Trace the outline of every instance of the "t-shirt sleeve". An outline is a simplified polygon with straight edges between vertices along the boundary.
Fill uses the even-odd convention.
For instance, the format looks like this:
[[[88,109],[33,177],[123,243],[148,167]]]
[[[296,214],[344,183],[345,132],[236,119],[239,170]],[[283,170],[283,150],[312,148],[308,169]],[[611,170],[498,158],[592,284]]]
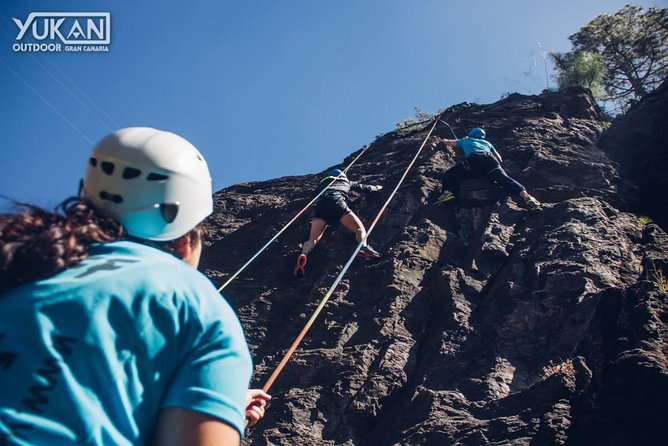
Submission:
[[[169,389],[161,407],[178,407],[204,413],[219,419],[237,429],[243,439],[247,392],[252,371],[252,362],[241,326],[232,308],[207,280],[208,286],[200,286],[194,291],[199,294],[193,300],[192,307],[181,312],[182,332],[186,339],[183,358],[173,378]]]

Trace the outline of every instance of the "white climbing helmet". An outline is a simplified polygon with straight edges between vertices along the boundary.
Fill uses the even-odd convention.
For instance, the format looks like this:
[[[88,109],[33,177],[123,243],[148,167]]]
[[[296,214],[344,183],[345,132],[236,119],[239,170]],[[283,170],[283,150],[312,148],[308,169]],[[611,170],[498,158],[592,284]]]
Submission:
[[[120,222],[129,234],[138,238],[156,241],[166,241],[178,238],[189,232],[213,211],[212,182],[206,162],[198,150],[189,142],[176,134],[147,127],[134,127],[119,130],[101,140],[93,149],[82,185],[81,195],[90,200],[99,212]]]

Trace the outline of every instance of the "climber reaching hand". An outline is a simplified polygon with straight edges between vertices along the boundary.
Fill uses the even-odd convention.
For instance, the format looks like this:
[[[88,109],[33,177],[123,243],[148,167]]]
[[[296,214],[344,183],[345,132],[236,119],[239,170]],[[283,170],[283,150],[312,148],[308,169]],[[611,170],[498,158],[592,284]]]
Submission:
[[[459,194],[461,183],[470,178],[484,177],[503,189],[520,196],[526,206],[534,208],[540,206],[540,202],[526,191],[525,187],[508,175],[501,165],[503,159],[491,143],[485,139],[487,134],[480,128],[473,128],[465,138],[452,140],[446,139],[440,141],[450,148],[459,148],[463,153],[464,159],[456,164],[446,171],[442,179],[443,193],[437,200],[435,204],[442,204],[454,201]]]
[[[309,238],[303,244],[302,251],[297,260],[294,271],[295,277],[303,276],[308,254],[313,250],[323,235],[327,225],[333,226],[340,223],[355,234],[358,244],[366,238],[366,230],[363,224],[357,216],[348,206],[346,202],[350,190],[356,190],[364,192],[380,191],[383,187],[379,185],[367,185],[349,180],[344,172],[339,169],[333,169],[320,183],[314,194],[318,194],[327,186],[327,190],[317,199],[311,223]],[[365,243],[358,252],[359,256],[372,259],[380,258],[382,256],[370,246]]]

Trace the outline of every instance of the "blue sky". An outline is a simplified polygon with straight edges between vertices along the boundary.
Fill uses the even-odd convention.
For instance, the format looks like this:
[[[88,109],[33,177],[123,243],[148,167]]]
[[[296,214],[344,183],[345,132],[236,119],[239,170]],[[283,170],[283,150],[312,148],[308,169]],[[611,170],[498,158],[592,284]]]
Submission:
[[[192,141],[207,158],[216,190],[236,183],[319,172],[334,164],[413,114],[414,105],[429,113],[464,101],[490,104],[507,92],[538,93],[547,85],[542,51],[569,51],[568,37],[600,13],[614,13],[630,1],[626,0],[447,0],[322,0],[176,1],[84,0],[52,1],[0,0],[0,134],[3,138],[0,166],[0,194],[48,207],[75,193],[93,143],[118,127],[149,126],[172,131]],[[30,12],[110,12],[112,31],[109,53],[17,53],[12,48],[19,30],[11,18],[25,20]],[[643,6],[668,6],[665,0],[631,2]]]

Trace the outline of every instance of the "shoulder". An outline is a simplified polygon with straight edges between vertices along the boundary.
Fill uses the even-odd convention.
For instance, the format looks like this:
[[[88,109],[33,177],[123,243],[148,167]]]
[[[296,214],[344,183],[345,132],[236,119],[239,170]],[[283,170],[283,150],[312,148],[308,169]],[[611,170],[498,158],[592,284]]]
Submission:
[[[488,150],[495,150],[495,149],[492,143],[485,139],[480,139],[477,143]]]
[[[171,254],[150,246],[130,241],[121,241],[105,244],[96,244],[91,246],[88,258],[79,266],[73,268],[72,274],[79,278],[91,276],[97,280],[107,280],[113,275],[116,280],[129,281],[140,279],[145,283],[153,281],[167,283],[174,287],[176,282],[186,278],[193,280],[199,273],[183,261]]]
[[[213,310],[229,312],[227,304],[207,277],[187,263],[171,254],[143,244],[127,241],[121,241],[108,244],[95,245],[91,251],[91,255],[77,271],[73,271],[74,277],[87,277],[89,281],[123,290],[139,290],[146,296],[152,296],[164,302],[168,307],[187,305],[193,308],[194,312]]]

